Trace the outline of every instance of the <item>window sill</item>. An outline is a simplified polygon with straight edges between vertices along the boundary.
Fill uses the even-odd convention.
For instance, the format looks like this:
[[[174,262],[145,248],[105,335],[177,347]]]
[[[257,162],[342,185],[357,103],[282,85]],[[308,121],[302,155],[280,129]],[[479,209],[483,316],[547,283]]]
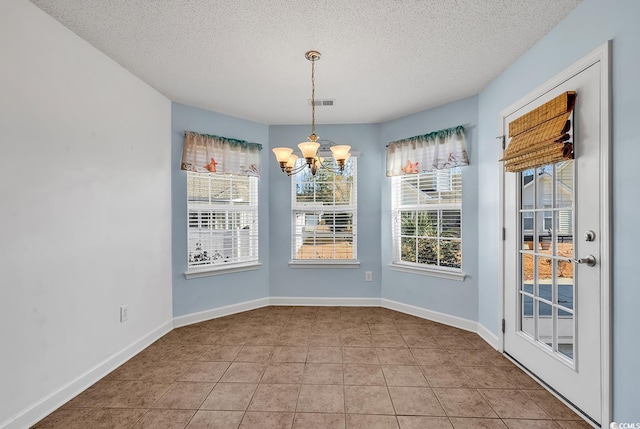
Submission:
[[[391,270],[405,272],[415,274],[437,277],[452,280],[460,281],[464,281],[466,274],[461,271],[457,271],[453,270],[411,266],[397,263],[392,263],[388,265]]]
[[[296,260],[289,261],[289,268],[309,268],[332,269],[350,269],[359,268],[360,264],[357,260],[348,260],[343,261],[333,260],[319,260],[315,261],[309,260],[304,260],[300,261]]]
[[[187,279],[192,279],[205,277],[240,272],[255,270],[259,269],[262,264],[259,262],[252,262],[250,263],[235,264],[222,267],[205,267],[207,268],[189,270],[183,274]]]

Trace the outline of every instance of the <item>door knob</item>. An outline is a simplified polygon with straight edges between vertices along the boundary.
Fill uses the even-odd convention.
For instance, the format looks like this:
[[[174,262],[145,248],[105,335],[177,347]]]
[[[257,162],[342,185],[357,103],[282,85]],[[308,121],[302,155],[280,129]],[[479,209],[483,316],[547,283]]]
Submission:
[[[588,256],[576,259],[572,259],[570,260],[578,264],[585,264],[588,266],[592,267],[596,265],[596,258],[592,255],[586,255]]]

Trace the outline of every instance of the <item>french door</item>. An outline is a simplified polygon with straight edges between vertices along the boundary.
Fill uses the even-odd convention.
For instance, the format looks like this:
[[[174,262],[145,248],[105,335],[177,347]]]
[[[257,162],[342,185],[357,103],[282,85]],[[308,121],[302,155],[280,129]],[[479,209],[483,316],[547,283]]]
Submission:
[[[603,110],[606,108],[602,61],[594,61],[542,92],[511,108],[503,117],[504,134],[508,136],[508,123],[566,91],[574,91],[578,94],[572,120],[572,136],[575,158],[526,170],[520,173],[503,173],[503,220],[505,229],[503,285],[504,291],[504,327],[503,342],[504,352],[525,367],[577,408],[596,425],[602,424],[608,387],[604,386],[604,371],[608,371],[606,326],[608,293],[603,293],[608,284],[608,213],[607,170],[606,166],[608,138],[604,138]]]

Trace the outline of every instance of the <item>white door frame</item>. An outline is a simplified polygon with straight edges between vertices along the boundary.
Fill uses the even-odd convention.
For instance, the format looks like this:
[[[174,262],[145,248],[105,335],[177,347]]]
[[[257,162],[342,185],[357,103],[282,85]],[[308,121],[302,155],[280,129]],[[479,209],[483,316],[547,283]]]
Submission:
[[[610,174],[611,176],[610,91],[611,40],[602,45],[525,96],[500,112],[499,123],[500,136],[505,136],[504,119],[516,111],[597,62],[601,63],[601,101],[600,170],[601,184],[600,194],[602,198],[600,202],[601,218],[601,255],[600,259],[601,279],[601,314],[602,320],[601,333],[602,345],[601,366],[602,428],[608,428],[611,421],[612,399],[612,379],[611,356],[612,349],[611,296],[612,279],[611,272],[611,197],[612,191]],[[504,236],[505,214],[505,175],[503,161],[499,165],[500,171],[500,210],[499,214],[500,234],[499,259],[501,266],[499,273],[499,326],[502,326],[505,312],[505,240]],[[504,352],[504,334],[500,328],[499,335],[499,351]],[[550,392],[566,403],[562,398],[552,391]]]

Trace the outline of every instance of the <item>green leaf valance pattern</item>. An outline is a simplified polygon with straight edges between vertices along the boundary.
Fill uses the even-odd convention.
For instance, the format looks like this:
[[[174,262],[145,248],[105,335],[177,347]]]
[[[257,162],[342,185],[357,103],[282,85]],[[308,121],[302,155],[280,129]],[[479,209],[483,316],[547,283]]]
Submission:
[[[408,174],[416,174],[429,171],[469,165],[463,125],[451,128],[437,131],[422,135],[388,143],[386,163],[386,175],[390,177]]]
[[[181,166],[181,169],[196,172],[206,172],[260,177],[260,153],[263,145],[240,140],[211,135],[203,134],[187,131],[185,135]]]

